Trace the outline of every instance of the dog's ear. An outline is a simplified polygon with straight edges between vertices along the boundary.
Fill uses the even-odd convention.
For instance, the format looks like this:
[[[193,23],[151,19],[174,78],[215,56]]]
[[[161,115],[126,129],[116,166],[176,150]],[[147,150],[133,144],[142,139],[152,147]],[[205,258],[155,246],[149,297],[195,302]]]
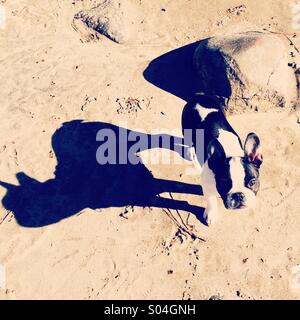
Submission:
[[[258,169],[262,163],[263,160],[262,151],[260,140],[258,136],[254,133],[249,133],[246,139],[244,147],[244,151],[247,159],[250,163],[253,163]]]
[[[225,162],[226,158],[225,152],[222,146],[218,140],[216,139],[214,139],[208,144],[207,149],[207,156],[208,162],[210,167],[215,166],[213,165],[218,166],[219,163]]]

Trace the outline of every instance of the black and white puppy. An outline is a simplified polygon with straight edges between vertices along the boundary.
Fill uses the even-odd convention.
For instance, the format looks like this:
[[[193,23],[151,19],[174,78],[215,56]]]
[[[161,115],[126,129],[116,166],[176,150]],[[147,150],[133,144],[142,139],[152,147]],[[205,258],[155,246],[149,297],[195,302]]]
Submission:
[[[225,106],[223,98],[198,94],[193,101],[189,102],[185,107],[182,116],[182,125],[184,136],[188,128],[192,133],[192,138],[190,142],[185,141],[191,149],[201,166],[201,180],[203,193],[207,200],[207,205],[204,216],[208,224],[212,223],[218,216],[218,203],[217,198],[221,198],[226,209],[233,209],[254,208],[256,196],[260,186],[259,177],[259,169],[262,162],[261,146],[259,137],[254,133],[249,133],[243,145],[238,135],[233,129],[227,120],[223,111]],[[203,130],[204,137],[202,145],[196,142],[197,136],[201,131],[195,129]]]

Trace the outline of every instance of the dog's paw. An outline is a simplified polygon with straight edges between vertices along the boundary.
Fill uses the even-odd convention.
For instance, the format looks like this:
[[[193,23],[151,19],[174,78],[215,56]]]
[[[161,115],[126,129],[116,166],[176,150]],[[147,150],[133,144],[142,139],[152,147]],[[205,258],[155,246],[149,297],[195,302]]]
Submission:
[[[196,159],[196,155],[194,147],[187,147],[186,145],[183,149],[183,156],[185,160],[191,161],[195,161]]]
[[[216,210],[207,210],[207,208],[204,212],[203,216],[204,220],[208,226],[210,226],[214,224],[215,224],[218,219],[218,211]]]

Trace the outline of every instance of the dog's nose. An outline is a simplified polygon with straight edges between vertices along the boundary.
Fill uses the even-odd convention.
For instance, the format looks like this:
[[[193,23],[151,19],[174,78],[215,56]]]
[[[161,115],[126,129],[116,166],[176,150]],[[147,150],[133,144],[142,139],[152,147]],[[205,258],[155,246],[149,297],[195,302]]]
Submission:
[[[229,208],[233,209],[237,209],[243,206],[245,198],[245,197],[244,193],[240,192],[236,192],[229,195],[228,204]]]

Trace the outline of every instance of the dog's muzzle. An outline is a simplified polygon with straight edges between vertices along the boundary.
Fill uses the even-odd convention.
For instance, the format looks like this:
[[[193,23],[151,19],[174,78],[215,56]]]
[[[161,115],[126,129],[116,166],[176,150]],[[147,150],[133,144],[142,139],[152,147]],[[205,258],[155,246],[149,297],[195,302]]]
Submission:
[[[245,195],[243,192],[234,192],[236,193],[232,193],[228,194],[226,200],[225,205],[227,209],[241,209],[245,207],[246,196]]]

